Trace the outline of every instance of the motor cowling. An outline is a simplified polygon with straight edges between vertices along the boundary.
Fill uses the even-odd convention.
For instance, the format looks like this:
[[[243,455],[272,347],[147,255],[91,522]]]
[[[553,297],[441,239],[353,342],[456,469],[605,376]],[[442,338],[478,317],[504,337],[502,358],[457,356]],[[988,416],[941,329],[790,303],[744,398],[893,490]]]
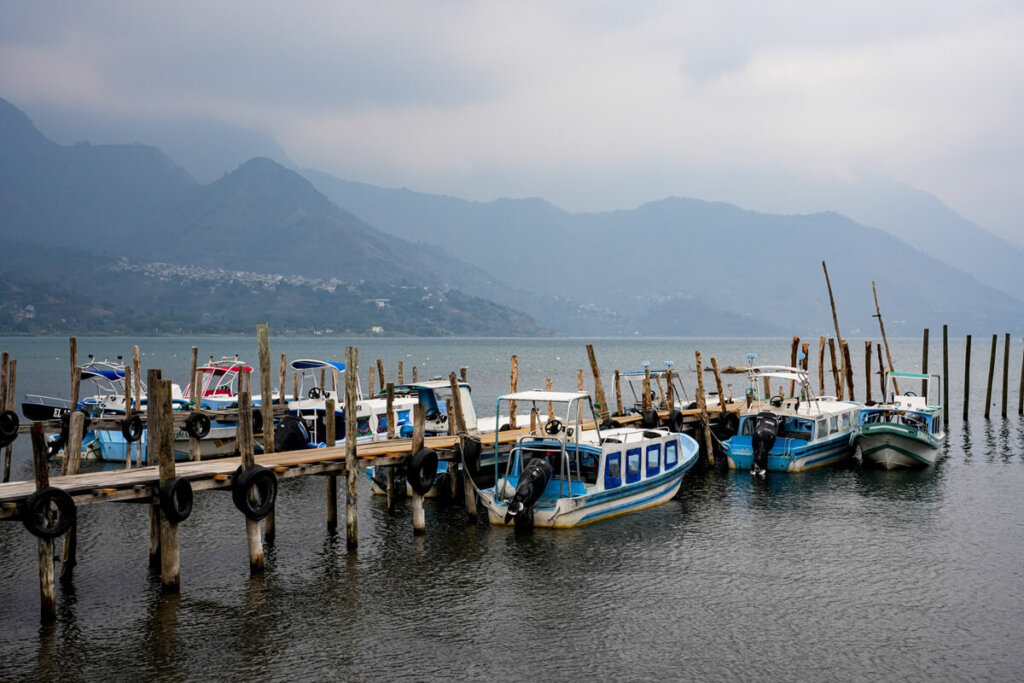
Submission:
[[[752,438],[753,458],[752,471],[762,475],[766,471],[768,456],[775,443],[781,424],[781,418],[773,413],[765,412],[757,415]]]
[[[524,467],[517,487],[512,499],[509,504],[505,519],[506,524],[513,520],[519,521],[530,517],[530,512],[533,506],[541,496],[553,474],[553,468],[546,458],[531,458]]]
[[[302,419],[289,414],[281,419],[275,429],[274,440],[274,452],[281,452],[305,449],[309,443],[309,434]]]

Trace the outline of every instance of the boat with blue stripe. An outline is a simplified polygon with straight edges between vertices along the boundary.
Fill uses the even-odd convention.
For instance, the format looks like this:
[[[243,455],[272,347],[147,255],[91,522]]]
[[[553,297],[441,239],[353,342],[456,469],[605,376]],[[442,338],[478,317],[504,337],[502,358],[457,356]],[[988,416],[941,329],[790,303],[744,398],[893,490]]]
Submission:
[[[932,378],[936,380],[935,385],[941,385],[941,376],[915,373],[886,372],[882,383],[888,392],[888,399],[883,403],[865,406],[861,412],[857,435],[862,461],[879,465],[887,469],[934,465],[946,437],[941,406],[930,404],[929,397]],[[911,390],[905,391],[901,396],[897,382],[902,379],[906,382],[920,380],[923,384],[921,397]]]
[[[851,455],[862,404],[851,401],[842,401],[830,396],[814,397],[805,370],[786,366],[759,366],[747,368],[750,387],[747,392],[749,407],[741,412],[736,434],[723,442],[721,448],[731,469],[744,469],[762,476],[766,471],[785,472],[798,472],[837,463]]]
[[[491,523],[556,528],[577,527],[664,503],[678,493],[684,475],[697,462],[699,450],[697,442],[687,435],[664,428],[652,429],[629,427],[601,429],[590,396],[584,392],[525,391],[498,397],[496,413],[500,416],[504,405],[508,410],[513,402],[539,407],[550,403],[564,406],[564,419],[552,418],[529,434],[518,439],[507,461],[501,467],[496,452],[493,461],[495,485],[478,491]]]

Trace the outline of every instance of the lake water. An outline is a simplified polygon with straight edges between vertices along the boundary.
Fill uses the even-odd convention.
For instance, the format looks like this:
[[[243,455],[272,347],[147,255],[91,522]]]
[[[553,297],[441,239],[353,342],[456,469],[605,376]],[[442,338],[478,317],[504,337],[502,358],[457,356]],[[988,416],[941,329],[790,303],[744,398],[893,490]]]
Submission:
[[[983,419],[990,338],[974,339],[970,422],[962,422],[964,340],[951,342],[950,435],[943,459],[932,470],[885,472],[848,465],[756,481],[744,472],[710,471],[688,476],[677,499],[656,508],[577,530],[516,533],[513,529],[467,524],[461,507],[426,501],[427,536],[414,537],[407,503],[391,514],[360,480],[358,550],[347,552],[344,535],[326,531],[323,478],[305,477],[282,482],[277,511],[277,541],[267,549],[267,572],[249,576],[243,518],[223,492],[199,492],[192,517],[180,526],[182,593],[166,595],[148,568],[148,514],[144,505],[93,504],[79,509],[79,560],[73,587],[58,586],[58,620],[53,626],[39,626],[36,542],[18,522],[0,525],[0,680],[414,679],[582,680],[1020,680],[1024,673],[1020,628],[1024,620],[1024,423],[1017,413],[1021,348],[1011,353],[1009,419],[1000,418],[1001,340],[992,420]],[[272,354],[342,360],[346,342],[359,346],[363,387],[370,361],[382,357],[392,380],[397,361],[419,366],[421,379],[467,366],[478,411],[487,415],[508,383],[510,353],[520,355],[520,389],[540,387],[551,376],[556,389],[575,389],[577,368],[588,368],[584,340],[316,339],[272,339]],[[789,340],[618,339],[594,341],[610,395],[612,369],[639,369],[640,361],[674,361],[692,395],[695,348],[725,364],[744,365],[747,351],[759,353],[758,363],[789,364]],[[18,391],[67,396],[68,342],[62,339],[0,339],[18,361]],[[184,381],[193,339],[141,339],[144,367],[160,367],[167,378]],[[257,357],[254,339],[201,338],[199,355]],[[80,358],[130,356],[131,339],[79,339]],[[896,365],[911,372],[920,369],[921,341],[894,340]],[[30,477],[28,438],[15,445],[14,477]],[[851,341],[860,399],[863,395],[863,341]],[[941,372],[941,339],[934,329],[929,366]],[[736,397],[746,388],[741,375],[730,377]],[[816,381],[817,338],[810,370]]]

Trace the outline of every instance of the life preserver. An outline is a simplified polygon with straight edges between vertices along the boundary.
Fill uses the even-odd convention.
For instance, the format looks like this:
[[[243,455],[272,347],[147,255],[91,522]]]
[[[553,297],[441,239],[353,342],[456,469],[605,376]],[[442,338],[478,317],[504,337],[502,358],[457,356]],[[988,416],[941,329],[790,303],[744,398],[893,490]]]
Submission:
[[[121,432],[126,441],[130,443],[136,442],[141,438],[143,431],[143,423],[139,413],[134,413],[121,422]]]
[[[417,494],[424,495],[430,490],[434,483],[437,472],[438,462],[437,452],[425,446],[411,456],[407,465],[407,480],[409,484]]]
[[[6,445],[14,441],[17,437],[20,424],[20,420],[17,414],[11,410],[4,410],[0,415],[0,445]]]
[[[277,477],[274,472],[259,465],[254,465],[246,469],[239,468],[236,472],[232,486],[232,496],[235,506],[248,518],[254,521],[258,521],[264,518],[274,508],[278,489]]]
[[[185,426],[185,430],[192,438],[201,439],[208,435],[211,427],[211,421],[208,416],[200,412],[194,412],[186,419]]]
[[[76,518],[76,506],[70,495],[61,489],[53,487],[48,487],[35,492],[22,502],[19,507],[19,515],[23,524],[28,531],[39,538],[48,539],[59,537],[68,531],[74,523]]]
[[[189,481],[181,477],[174,477],[161,483],[159,489],[159,495],[160,507],[167,520],[172,523],[180,523],[190,516],[193,506],[193,491]]]

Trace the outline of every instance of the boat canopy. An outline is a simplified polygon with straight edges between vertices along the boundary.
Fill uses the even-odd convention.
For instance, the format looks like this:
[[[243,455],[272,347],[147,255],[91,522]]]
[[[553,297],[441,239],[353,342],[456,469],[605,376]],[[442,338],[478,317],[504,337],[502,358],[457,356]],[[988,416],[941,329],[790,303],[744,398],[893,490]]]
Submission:
[[[124,379],[124,370],[106,369],[83,369],[81,373],[81,379],[94,379],[92,378],[105,379],[111,381],[116,381]]]
[[[326,369],[335,369],[339,371],[345,371],[345,363],[325,361],[312,359],[298,359],[291,362],[290,366],[295,370]]]
[[[534,390],[529,390],[505,395],[498,397],[499,401],[507,400],[526,401],[562,402],[567,403],[574,400],[589,398],[589,394],[585,392],[561,392]]]
[[[926,374],[912,373],[896,372],[892,372],[887,374],[891,375],[890,376],[898,378],[914,379],[923,380],[929,380],[930,376]]]

